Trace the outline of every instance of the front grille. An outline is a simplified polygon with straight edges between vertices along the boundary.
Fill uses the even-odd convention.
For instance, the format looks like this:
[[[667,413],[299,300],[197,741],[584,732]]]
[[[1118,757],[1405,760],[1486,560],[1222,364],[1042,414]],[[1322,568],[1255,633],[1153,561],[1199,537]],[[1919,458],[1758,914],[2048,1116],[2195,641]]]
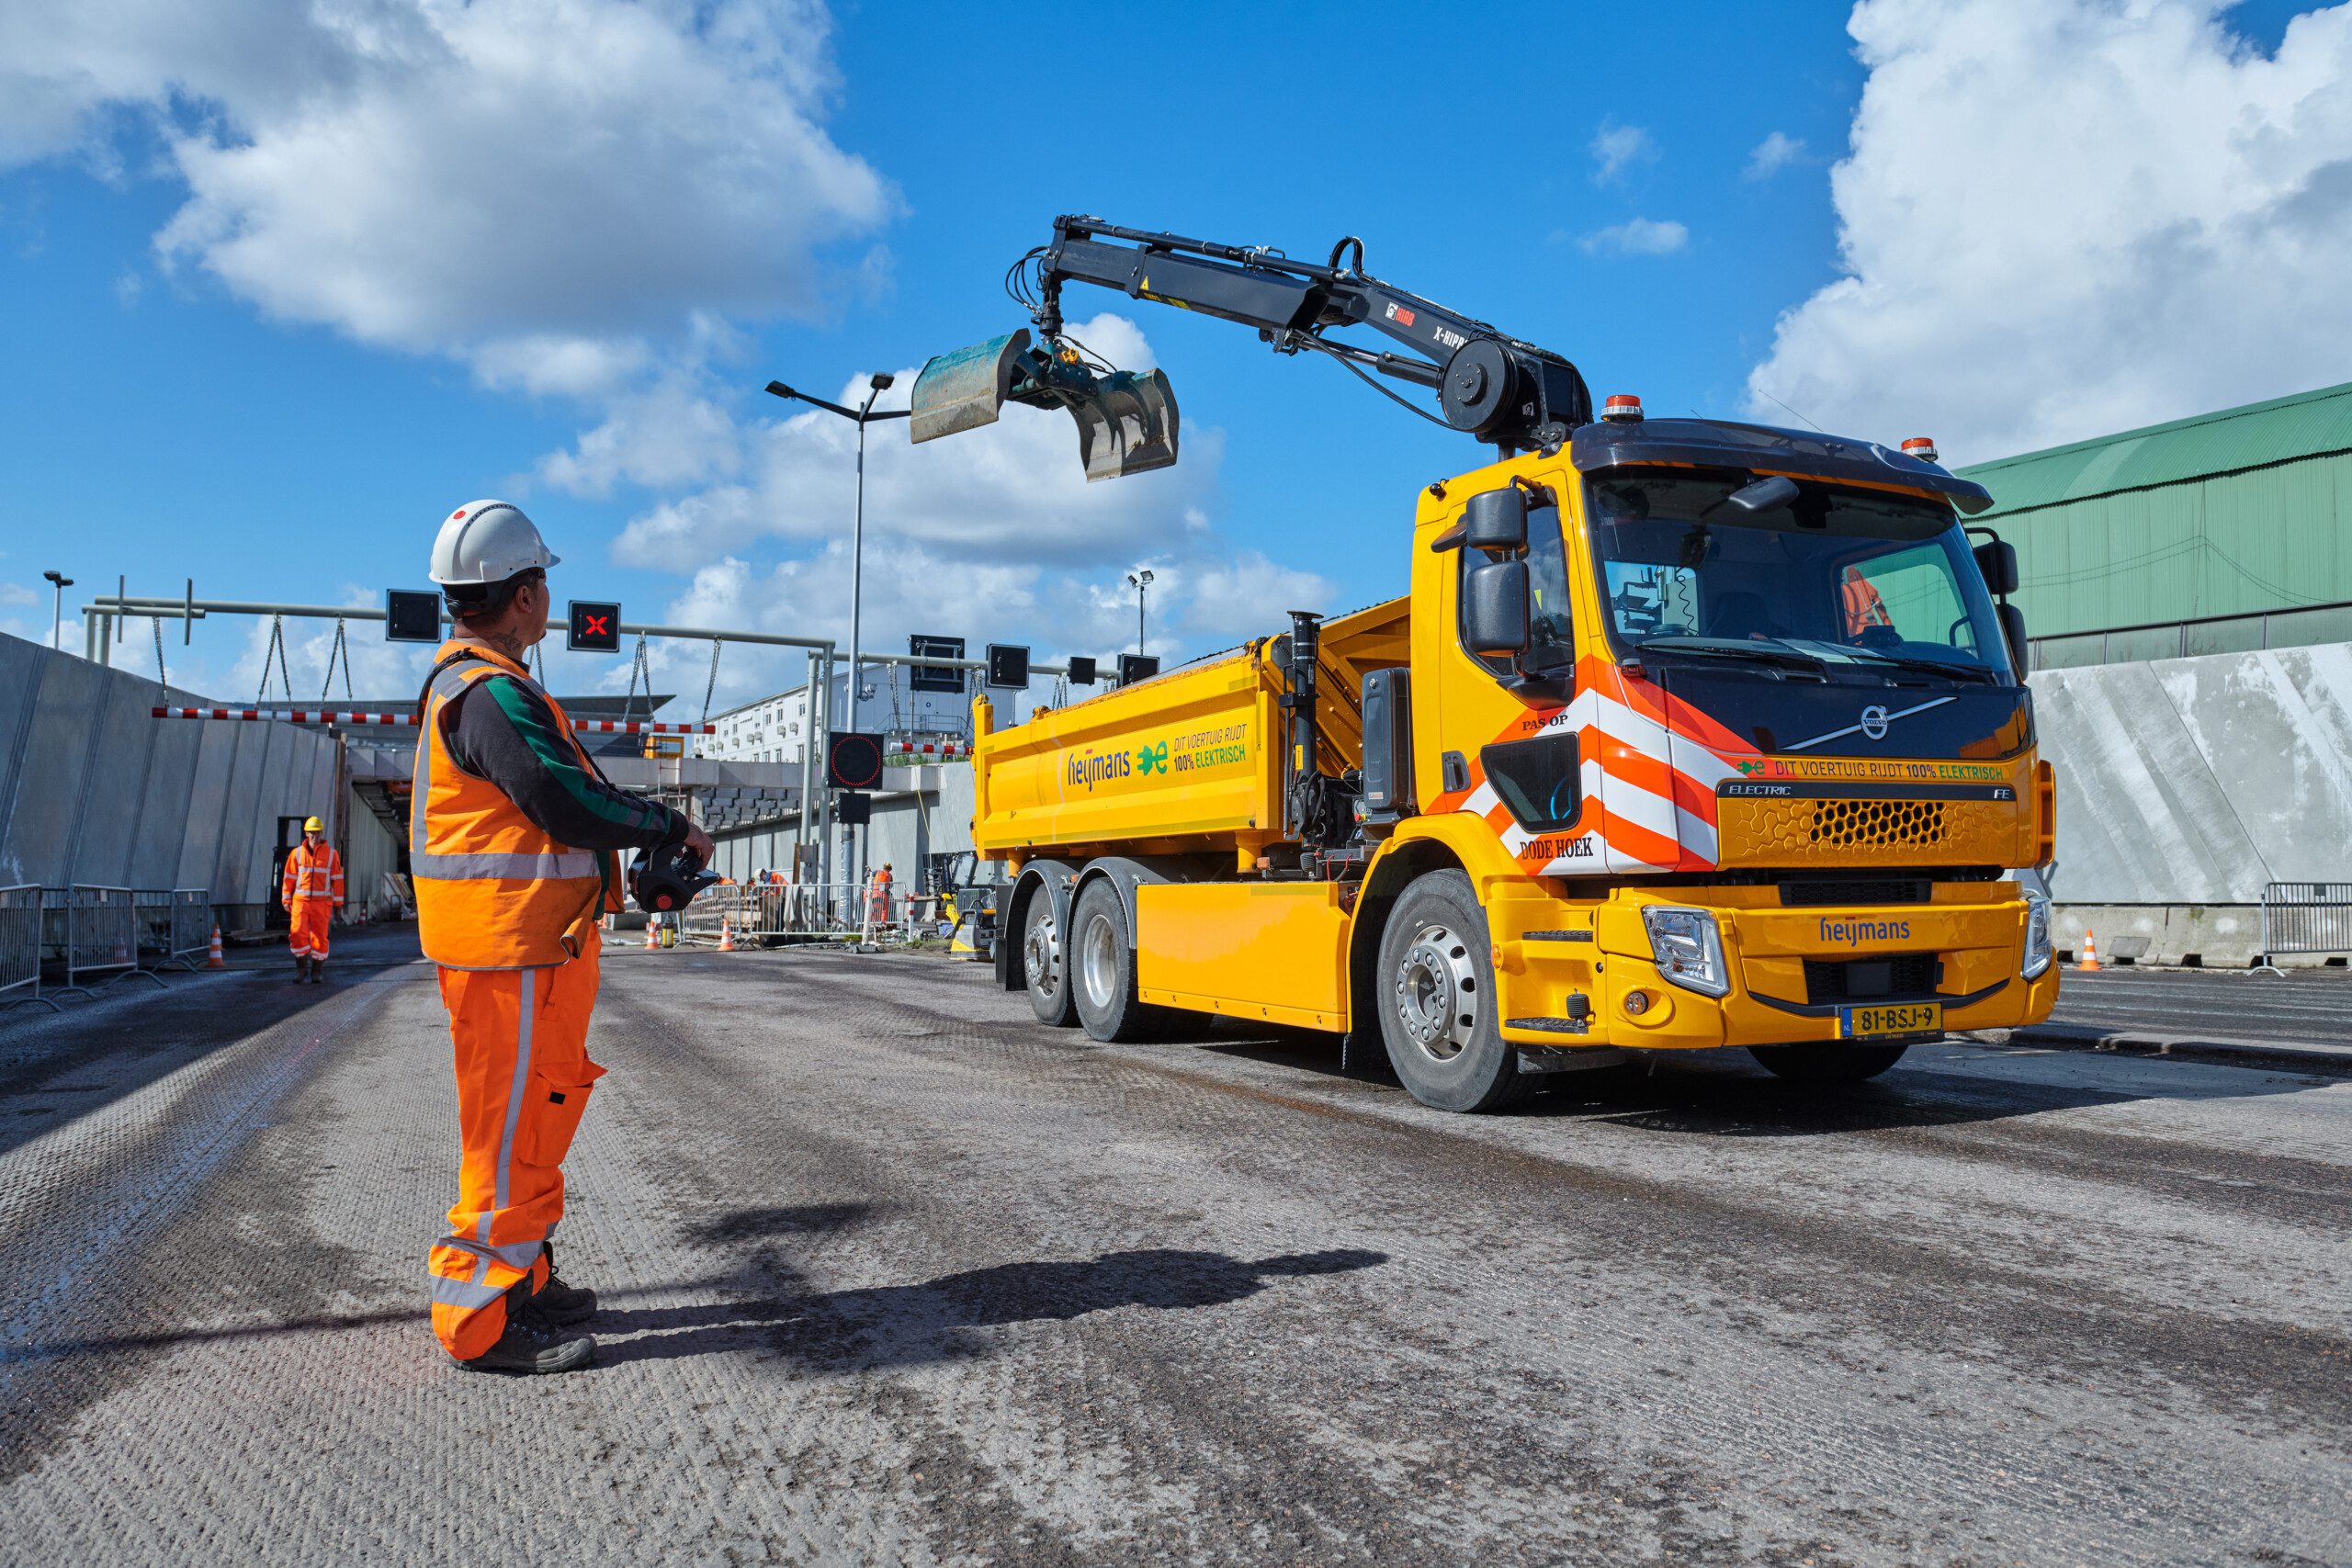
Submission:
[[[1929,996],[1938,989],[1939,964],[1935,953],[1913,953],[1870,959],[1803,961],[1808,1002],[1816,1004],[1878,999],[1888,997]]]
[[[1810,836],[1813,843],[1840,847],[1907,845],[1927,846],[1940,843],[1944,836],[1944,804],[1938,801],[1824,800],[1816,802]]]
[[[1852,906],[1928,903],[1932,897],[1932,881],[1925,878],[1882,878],[1784,881],[1779,886],[1783,907]]]

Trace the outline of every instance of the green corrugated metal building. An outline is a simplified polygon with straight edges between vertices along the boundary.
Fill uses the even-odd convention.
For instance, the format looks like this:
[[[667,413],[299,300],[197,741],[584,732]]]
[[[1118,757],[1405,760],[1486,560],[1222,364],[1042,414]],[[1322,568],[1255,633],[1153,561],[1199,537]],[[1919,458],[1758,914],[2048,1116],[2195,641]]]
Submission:
[[[2019,599],[2042,668],[2352,640],[2352,383],[1993,461],[1957,470],[1990,489],[1996,507],[1974,521],[1995,525],[2019,550],[2023,587]]]

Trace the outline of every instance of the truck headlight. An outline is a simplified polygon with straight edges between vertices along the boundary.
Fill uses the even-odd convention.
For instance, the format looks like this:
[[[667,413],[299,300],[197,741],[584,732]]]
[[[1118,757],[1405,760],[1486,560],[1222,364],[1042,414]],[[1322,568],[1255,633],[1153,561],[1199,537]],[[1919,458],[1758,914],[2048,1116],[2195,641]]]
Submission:
[[[2028,912],[2020,975],[2027,980],[2035,979],[2050,966],[2054,956],[2051,930],[2051,908],[2049,899],[2041,894],[2029,891],[2024,894]]]
[[[1728,973],[1716,919],[1710,911],[1680,907],[1645,906],[1643,914],[1657,969],[1664,979],[1681,987],[1713,997],[1724,996],[1729,988]]]

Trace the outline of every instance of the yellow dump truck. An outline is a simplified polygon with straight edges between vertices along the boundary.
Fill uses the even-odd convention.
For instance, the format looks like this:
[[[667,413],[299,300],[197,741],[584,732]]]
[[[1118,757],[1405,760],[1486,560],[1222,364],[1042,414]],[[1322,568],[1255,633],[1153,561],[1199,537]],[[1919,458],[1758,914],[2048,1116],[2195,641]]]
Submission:
[[[2045,1019],[2057,991],[2045,904],[2012,874],[2053,857],[2052,777],[2036,756],[2011,547],[1962,524],[1990,498],[1919,451],[1729,422],[1645,419],[1630,397],[1593,417],[1575,372],[1510,359],[1540,352],[1449,313],[1465,344],[1501,344],[1480,364],[1531,394],[1503,418],[1478,424],[1459,344],[1447,350],[1440,407],[1507,456],[1419,491],[1411,526],[1390,535],[1410,590],[1401,598],[1328,621],[1306,615],[1233,651],[996,729],[985,700],[976,709],[974,842],[1016,873],[1001,907],[1000,978],[1029,995],[1038,1019],[1108,1040],[1148,1038],[1186,1012],[1328,1030],[1380,1051],[1413,1095],[1447,1111],[1493,1109],[1557,1073],[1621,1061],[1628,1052],[1742,1045],[1784,1077],[1846,1082],[1884,1071],[1915,1041]],[[1272,311],[1170,274],[1175,236],[1141,236],[1130,291],[1245,321]],[[1360,321],[1361,254],[1301,310]],[[1089,439],[1173,457],[1173,403],[1161,386],[1166,428],[1118,435],[1115,412]]]

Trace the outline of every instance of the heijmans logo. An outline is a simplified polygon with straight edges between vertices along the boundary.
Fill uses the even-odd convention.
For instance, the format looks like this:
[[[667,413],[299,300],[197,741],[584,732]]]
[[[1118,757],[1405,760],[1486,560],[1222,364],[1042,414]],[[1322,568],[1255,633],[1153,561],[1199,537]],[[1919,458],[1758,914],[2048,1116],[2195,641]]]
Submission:
[[[1124,750],[1102,755],[1081,753],[1069,758],[1066,766],[1066,784],[1091,790],[1098,783],[1129,777],[1133,772],[1136,757]]]

